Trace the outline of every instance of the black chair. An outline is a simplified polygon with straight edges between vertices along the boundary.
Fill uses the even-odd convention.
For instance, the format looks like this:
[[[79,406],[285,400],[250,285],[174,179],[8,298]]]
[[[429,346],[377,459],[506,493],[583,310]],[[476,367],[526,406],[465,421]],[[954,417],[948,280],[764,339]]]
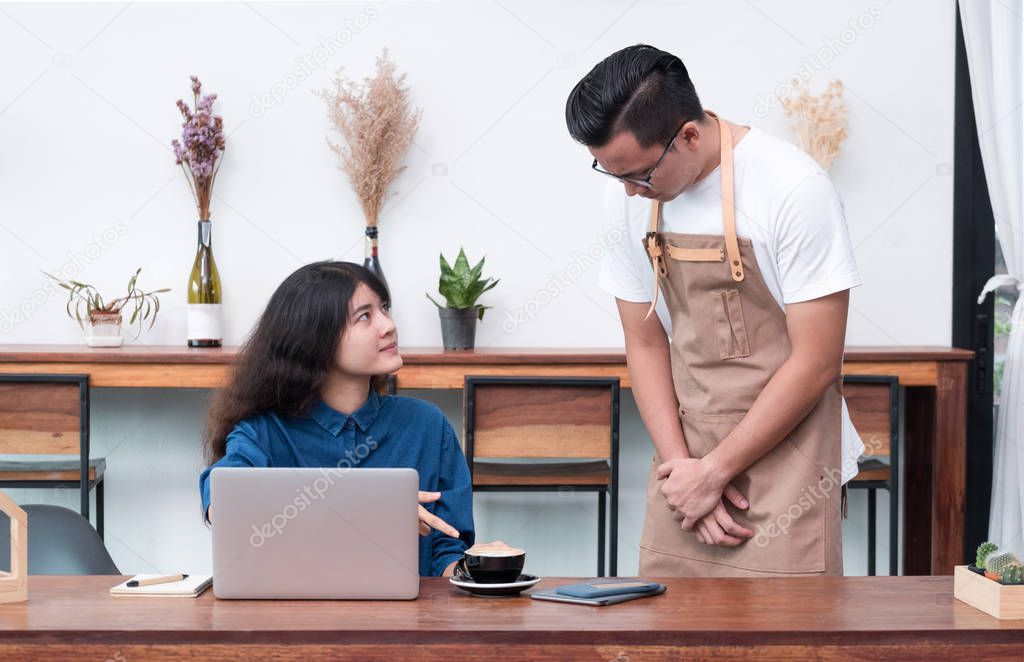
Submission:
[[[617,576],[619,429],[619,378],[589,377],[569,378],[534,377],[467,376],[464,382],[464,443],[474,491],[561,491],[566,489],[598,492],[598,576],[605,576],[605,549],[607,544],[609,557],[608,574]],[[606,510],[606,502],[610,504],[610,518]]]
[[[88,375],[0,374],[0,489],[23,488],[75,488],[79,489],[81,514],[88,522],[90,513],[89,492],[96,488],[96,530],[102,539],[104,509],[103,498],[104,458],[89,458],[90,410]],[[33,456],[30,460],[20,456]]]
[[[899,521],[900,512],[899,483],[899,387],[898,378],[894,376],[845,375],[844,380],[844,394],[853,424],[864,441],[866,447],[864,456],[858,465],[858,474],[849,482],[849,489],[867,489],[868,506],[868,576],[876,575],[876,533],[877,521],[876,490],[885,488],[889,493],[889,575],[898,575]]]
[[[53,505],[25,505],[21,507],[27,512],[28,542],[28,575],[120,575],[121,573],[112,560],[102,540],[87,520],[73,510]],[[0,568],[10,567],[10,545],[9,518],[0,512]]]

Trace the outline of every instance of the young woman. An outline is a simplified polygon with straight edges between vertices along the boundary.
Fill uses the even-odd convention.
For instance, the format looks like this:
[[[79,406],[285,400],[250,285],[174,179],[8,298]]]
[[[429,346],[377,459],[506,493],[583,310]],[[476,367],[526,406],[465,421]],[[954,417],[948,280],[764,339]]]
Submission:
[[[205,440],[206,459],[212,463],[199,477],[203,511],[211,522],[217,515],[210,503],[209,476],[214,467],[411,467],[419,472],[420,529],[419,572],[426,576],[450,575],[454,564],[475,540],[470,475],[456,435],[444,414],[433,404],[413,398],[383,395],[384,377],[403,366],[387,289],[373,273],[358,265],[344,262],[319,262],[299,268],[278,287],[239,356],[231,382],[217,394],[210,411]]]

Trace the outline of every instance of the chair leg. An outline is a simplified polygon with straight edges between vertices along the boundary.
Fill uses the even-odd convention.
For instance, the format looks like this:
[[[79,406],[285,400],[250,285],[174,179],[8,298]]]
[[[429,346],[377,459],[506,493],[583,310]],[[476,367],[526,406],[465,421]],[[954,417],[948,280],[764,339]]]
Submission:
[[[868,488],[868,548],[867,552],[868,560],[868,576],[876,576],[876,496],[874,488]]]
[[[609,565],[609,576],[613,577],[617,577],[617,560],[618,518],[618,490],[613,488],[610,494],[610,519],[609,556],[610,560]]]
[[[899,517],[899,501],[897,491],[890,487],[889,491],[890,506],[889,521],[889,543],[890,547],[889,554],[889,572],[890,576],[896,576],[898,573],[898,561],[899,539],[898,529]]]
[[[88,521],[90,521],[90,486],[86,473],[81,479],[79,483],[80,493],[80,515]]]
[[[104,501],[103,497],[104,489],[104,481],[101,479],[96,485],[96,530],[102,541],[104,533]]]
[[[606,537],[605,533],[606,527],[606,490],[600,490],[597,492],[598,498],[598,545],[597,564],[598,568],[597,577],[605,577],[605,551]]]

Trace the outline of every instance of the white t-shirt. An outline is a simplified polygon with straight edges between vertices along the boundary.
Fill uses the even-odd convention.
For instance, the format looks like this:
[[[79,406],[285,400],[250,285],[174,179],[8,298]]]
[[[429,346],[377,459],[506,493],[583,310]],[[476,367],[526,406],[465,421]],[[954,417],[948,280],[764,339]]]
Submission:
[[[797,146],[752,127],[734,147],[735,214],[737,235],[751,239],[755,258],[767,286],[783,311],[786,305],[807,301],[861,285],[846,221],[842,199],[821,167]],[[606,191],[604,236],[619,239],[605,242],[606,249],[598,279],[600,287],[615,297],[629,302],[650,302],[654,294],[654,279],[649,257],[641,244],[648,227],[651,201],[640,196],[628,197],[621,183],[610,181]],[[716,170],[662,207],[662,232],[723,235],[720,169]],[[842,412],[842,476],[845,483],[857,473],[856,463],[865,448],[852,423],[844,400]],[[671,339],[671,320],[662,296],[655,309]]]

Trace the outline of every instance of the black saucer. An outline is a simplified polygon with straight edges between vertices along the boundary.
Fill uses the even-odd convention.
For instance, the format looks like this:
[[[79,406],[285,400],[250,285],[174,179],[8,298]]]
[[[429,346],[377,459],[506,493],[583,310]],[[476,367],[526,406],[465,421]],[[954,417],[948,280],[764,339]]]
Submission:
[[[484,597],[493,597],[518,595],[522,591],[535,585],[540,581],[540,577],[522,573],[515,582],[505,583],[485,584],[477,583],[470,577],[459,574],[450,578],[450,583],[463,590],[474,595]]]

